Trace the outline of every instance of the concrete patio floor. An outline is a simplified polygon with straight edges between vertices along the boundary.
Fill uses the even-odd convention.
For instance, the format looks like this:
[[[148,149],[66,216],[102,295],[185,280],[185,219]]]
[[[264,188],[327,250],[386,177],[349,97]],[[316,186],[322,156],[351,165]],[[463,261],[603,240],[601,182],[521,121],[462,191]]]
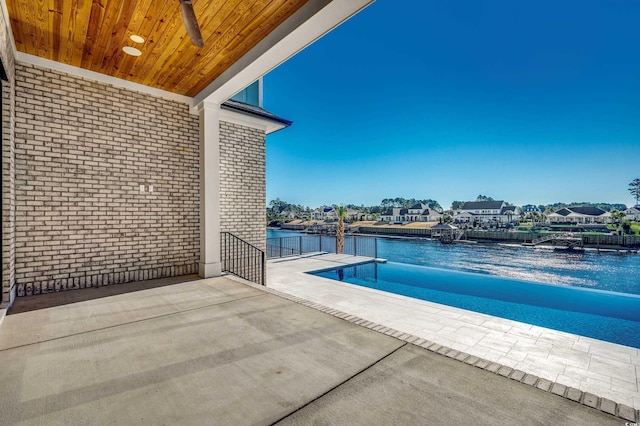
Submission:
[[[622,419],[458,361],[270,293],[261,288],[224,277],[204,280],[188,277],[20,298],[0,328],[0,424],[226,424],[457,424],[498,425],[531,424],[622,425]]]

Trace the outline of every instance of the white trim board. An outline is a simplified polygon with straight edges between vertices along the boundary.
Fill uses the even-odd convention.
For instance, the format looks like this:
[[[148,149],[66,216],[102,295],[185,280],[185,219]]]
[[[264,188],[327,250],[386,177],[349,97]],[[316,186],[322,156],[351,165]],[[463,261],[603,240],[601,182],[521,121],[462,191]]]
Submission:
[[[0,5],[2,9],[2,12],[8,34],[9,42],[14,58],[15,58],[17,51],[15,41],[14,39],[7,6],[6,4],[6,0],[0,0]]]
[[[193,98],[166,91],[115,77],[110,76],[93,71],[58,62],[22,52],[16,52],[16,62],[20,62],[50,69],[56,71],[110,85],[162,98],[192,105]]]
[[[373,0],[311,0],[268,35],[220,76],[194,97],[194,107],[204,101],[221,104],[235,94],[272,70],[375,1]]]

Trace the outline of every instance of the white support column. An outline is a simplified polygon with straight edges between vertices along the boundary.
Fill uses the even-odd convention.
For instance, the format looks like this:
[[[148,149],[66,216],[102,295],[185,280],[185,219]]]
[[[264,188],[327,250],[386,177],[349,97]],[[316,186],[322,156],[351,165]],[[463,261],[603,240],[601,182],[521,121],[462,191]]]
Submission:
[[[221,276],[220,225],[220,175],[219,171],[220,161],[220,126],[219,121],[220,105],[204,102],[199,107],[200,145],[200,252],[199,275],[204,278]]]

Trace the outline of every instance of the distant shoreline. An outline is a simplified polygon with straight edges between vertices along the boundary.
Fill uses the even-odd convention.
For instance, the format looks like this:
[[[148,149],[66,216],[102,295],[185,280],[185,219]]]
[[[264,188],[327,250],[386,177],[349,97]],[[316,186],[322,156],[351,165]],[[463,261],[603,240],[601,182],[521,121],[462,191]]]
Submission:
[[[547,245],[529,246],[523,245],[526,241],[515,240],[507,238],[501,239],[497,236],[507,237],[516,233],[502,232],[478,231],[474,232],[484,232],[491,233],[483,238],[470,238],[454,242],[454,244],[467,244],[472,245],[476,244],[487,245],[501,245],[509,247],[526,247],[530,248],[552,250],[562,248],[551,245]],[[638,253],[640,250],[640,237],[636,236],[613,236],[603,235],[601,236],[590,236],[591,238],[602,237],[602,239],[623,238],[632,240],[633,244],[628,245],[616,244],[597,244],[585,242],[583,245],[583,249],[588,251],[616,253]],[[371,236],[390,239],[425,240],[432,241],[438,241],[425,232],[424,234],[395,234],[392,232],[384,232],[380,233],[370,232],[348,232],[348,235],[360,236],[364,237]],[[306,234],[311,236],[320,234],[306,233],[301,230],[272,227],[267,227],[267,229],[283,232],[294,232]],[[386,230],[399,229],[403,228],[381,228]],[[579,253],[580,249],[574,251]]]

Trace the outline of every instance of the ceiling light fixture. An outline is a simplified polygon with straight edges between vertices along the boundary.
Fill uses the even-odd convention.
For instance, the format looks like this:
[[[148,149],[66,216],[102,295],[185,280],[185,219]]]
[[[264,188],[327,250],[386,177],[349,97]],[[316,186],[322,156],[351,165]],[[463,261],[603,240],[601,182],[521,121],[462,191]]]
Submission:
[[[138,49],[130,46],[126,46],[121,49],[127,54],[133,56],[139,56],[143,53]]]
[[[138,43],[144,43],[145,39],[139,35],[133,34],[129,36],[131,37],[130,38],[133,42]]]

